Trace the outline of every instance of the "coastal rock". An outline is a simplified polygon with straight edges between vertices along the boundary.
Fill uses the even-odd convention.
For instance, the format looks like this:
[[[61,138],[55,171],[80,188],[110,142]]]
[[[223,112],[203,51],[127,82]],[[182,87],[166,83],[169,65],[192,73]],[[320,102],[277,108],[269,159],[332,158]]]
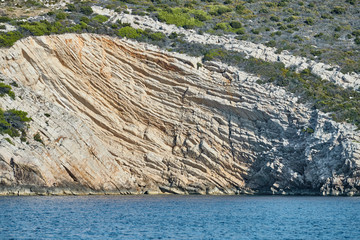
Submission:
[[[86,34],[67,34],[54,36],[31,37],[18,41],[11,49],[0,49],[0,71],[6,83],[16,81],[20,87],[13,87],[17,97],[13,100],[7,96],[0,98],[0,108],[5,109],[13,108],[26,111],[33,120],[30,124],[27,142],[21,142],[19,138],[11,138],[12,144],[6,141],[7,135],[0,135],[0,193],[5,194],[126,194],[149,193],[202,194],[292,194],[359,195],[360,181],[359,135],[355,126],[344,123],[336,123],[328,116],[297,102],[298,98],[283,89],[270,84],[260,85],[256,83],[257,77],[219,63],[211,62],[198,69],[195,64],[198,59],[174,53],[167,53],[145,44],[98,35]],[[44,144],[32,139],[36,132],[40,135]]]

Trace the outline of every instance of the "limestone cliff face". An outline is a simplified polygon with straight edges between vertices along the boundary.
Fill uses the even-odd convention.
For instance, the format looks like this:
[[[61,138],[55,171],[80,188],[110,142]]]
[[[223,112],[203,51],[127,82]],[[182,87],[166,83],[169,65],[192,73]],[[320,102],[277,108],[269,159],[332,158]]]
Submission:
[[[20,85],[14,89],[17,96],[15,101],[8,97],[0,98],[0,107],[4,109],[14,108],[27,111],[33,120],[28,131],[28,143],[23,143],[15,137],[12,145],[0,134],[0,193],[5,194],[14,193],[25,194],[48,193],[52,194],[111,193],[168,193],[232,194],[245,193],[358,195],[360,190],[360,138],[353,125],[336,123],[324,114],[297,103],[296,97],[275,86],[256,84],[257,77],[217,63],[209,63],[200,69],[196,68],[197,59],[162,52],[146,45],[103,36],[67,34],[24,39],[18,42],[12,48],[0,50],[0,71],[6,82],[15,81]],[[45,145],[31,139],[35,133],[40,133]],[[308,128],[314,129],[313,133],[304,130]]]

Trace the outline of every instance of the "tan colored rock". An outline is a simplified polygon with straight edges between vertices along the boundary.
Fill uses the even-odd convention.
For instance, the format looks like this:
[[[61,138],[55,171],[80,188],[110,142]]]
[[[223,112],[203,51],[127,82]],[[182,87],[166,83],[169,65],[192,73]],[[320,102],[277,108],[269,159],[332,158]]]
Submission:
[[[277,87],[256,84],[257,78],[224,65],[213,63],[196,70],[196,59],[172,53],[165,53],[149,45],[90,34],[67,34],[23,39],[10,48],[0,50],[0,71],[8,82],[14,79],[21,87],[15,88],[16,100],[6,97],[0,99],[0,107],[4,109],[16,108],[27,111],[33,119],[28,134],[29,144],[23,143],[17,138],[13,139],[14,146],[3,139],[7,136],[0,136],[0,191],[4,194],[61,194],[132,193],[229,194],[262,192],[278,194],[306,192],[332,194],[329,188],[336,187],[336,194],[359,194],[360,178],[352,174],[359,168],[359,137],[353,125],[335,123],[323,114],[296,103],[298,98]],[[40,133],[45,145],[31,139],[35,133]],[[316,131],[311,135],[302,130],[311,127]],[[9,166],[11,157],[18,167]]]

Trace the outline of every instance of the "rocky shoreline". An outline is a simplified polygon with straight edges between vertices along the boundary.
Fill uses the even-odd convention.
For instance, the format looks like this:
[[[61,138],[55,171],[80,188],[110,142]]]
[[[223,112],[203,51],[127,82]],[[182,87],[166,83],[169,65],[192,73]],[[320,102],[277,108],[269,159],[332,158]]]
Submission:
[[[227,191],[232,193],[226,193],[218,191],[210,192],[185,192],[181,189],[173,189],[165,187],[164,188],[160,187],[157,191],[153,190],[140,191],[123,189],[125,190],[95,190],[84,186],[62,187],[33,186],[25,185],[17,185],[15,186],[0,186],[0,196],[80,196],[103,195],[165,195],[169,194],[176,195],[202,195],[223,196],[227,195],[250,196],[261,196],[265,195],[280,196],[346,196],[350,197],[355,196],[360,196],[360,193],[342,193],[338,191],[330,192],[319,192],[311,189],[303,190],[298,190],[286,192],[258,191]]]

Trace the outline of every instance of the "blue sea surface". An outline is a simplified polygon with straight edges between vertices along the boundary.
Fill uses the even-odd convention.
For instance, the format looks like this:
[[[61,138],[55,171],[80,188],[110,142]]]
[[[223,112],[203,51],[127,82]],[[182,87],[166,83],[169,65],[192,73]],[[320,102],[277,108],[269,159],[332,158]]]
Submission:
[[[360,239],[360,197],[288,197],[272,196],[186,196],[166,195],[155,196],[144,195],[140,196],[78,196],[0,197],[0,239]]]

